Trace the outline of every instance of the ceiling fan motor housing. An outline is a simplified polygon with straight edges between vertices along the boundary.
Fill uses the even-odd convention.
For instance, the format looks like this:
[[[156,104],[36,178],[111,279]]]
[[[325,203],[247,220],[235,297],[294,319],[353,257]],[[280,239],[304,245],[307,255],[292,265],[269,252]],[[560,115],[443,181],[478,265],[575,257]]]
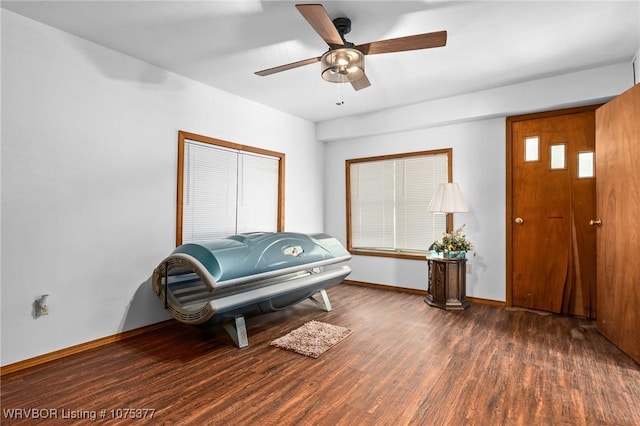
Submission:
[[[332,21],[334,25],[344,40],[344,35],[349,33],[351,30],[351,21],[349,18],[343,17],[338,17],[340,18],[336,18]]]

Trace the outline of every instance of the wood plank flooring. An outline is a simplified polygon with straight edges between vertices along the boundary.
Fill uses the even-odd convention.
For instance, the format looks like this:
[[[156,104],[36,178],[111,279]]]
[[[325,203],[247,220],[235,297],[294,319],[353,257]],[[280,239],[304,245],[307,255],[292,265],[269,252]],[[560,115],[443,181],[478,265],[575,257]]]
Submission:
[[[307,301],[285,311],[247,319],[249,348],[237,349],[220,325],[206,329],[176,323],[146,334],[4,376],[1,384],[2,424],[72,424],[299,425],[640,425],[640,366],[600,335],[589,320],[505,309],[477,304],[462,312],[449,312],[427,306],[422,296],[342,284],[329,290],[333,311],[326,313]],[[316,360],[269,346],[272,340],[313,319],[351,328],[353,333]],[[40,419],[12,419],[18,408],[24,417],[31,408],[58,418]],[[154,410],[127,413],[144,419],[118,418],[126,413],[120,409]]]

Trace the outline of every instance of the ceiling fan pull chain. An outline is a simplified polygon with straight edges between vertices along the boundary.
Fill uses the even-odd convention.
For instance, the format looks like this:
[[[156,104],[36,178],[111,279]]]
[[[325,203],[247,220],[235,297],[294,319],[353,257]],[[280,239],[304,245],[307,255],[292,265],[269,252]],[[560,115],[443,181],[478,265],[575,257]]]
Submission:
[[[336,103],[337,106],[340,106],[344,104],[342,89],[344,82],[342,81],[337,84],[338,88],[338,99]],[[341,74],[340,79],[344,79],[345,78],[343,74],[342,76]]]

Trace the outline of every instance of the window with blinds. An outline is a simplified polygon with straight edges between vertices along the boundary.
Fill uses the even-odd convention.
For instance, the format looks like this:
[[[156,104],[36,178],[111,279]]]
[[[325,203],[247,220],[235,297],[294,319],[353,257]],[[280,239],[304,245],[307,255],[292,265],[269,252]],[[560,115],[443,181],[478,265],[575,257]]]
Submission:
[[[284,154],[248,147],[184,132],[180,132],[179,141],[177,245],[226,237],[233,234],[248,232],[275,232],[283,229],[282,192]]]
[[[447,230],[447,215],[427,212],[427,207],[439,183],[450,182],[451,158],[451,149],[347,160],[347,183],[348,249],[353,253],[410,257],[426,253],[429,246]]]

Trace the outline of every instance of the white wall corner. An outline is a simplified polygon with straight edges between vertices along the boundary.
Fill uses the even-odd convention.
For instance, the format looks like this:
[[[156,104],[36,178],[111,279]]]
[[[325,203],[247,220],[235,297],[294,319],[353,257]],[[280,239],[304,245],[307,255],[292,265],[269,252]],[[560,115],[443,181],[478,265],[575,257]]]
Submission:
[[[639,84],[640,84],[640,45],[632,61],[633,79],[633,81],[634,85]]]

